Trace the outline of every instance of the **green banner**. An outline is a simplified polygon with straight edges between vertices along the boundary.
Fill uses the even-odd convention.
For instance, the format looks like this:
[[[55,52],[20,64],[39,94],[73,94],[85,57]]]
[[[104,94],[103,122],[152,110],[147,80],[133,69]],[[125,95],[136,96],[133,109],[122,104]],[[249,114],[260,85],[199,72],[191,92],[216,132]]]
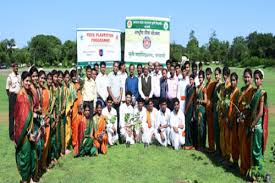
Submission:
[[[150,20],[134,19],[128,19],[130,20],[126,20],[126,28],[131,29],[151,29],[160,30],[169,31],[170,29],[170,22],[166,21]]]

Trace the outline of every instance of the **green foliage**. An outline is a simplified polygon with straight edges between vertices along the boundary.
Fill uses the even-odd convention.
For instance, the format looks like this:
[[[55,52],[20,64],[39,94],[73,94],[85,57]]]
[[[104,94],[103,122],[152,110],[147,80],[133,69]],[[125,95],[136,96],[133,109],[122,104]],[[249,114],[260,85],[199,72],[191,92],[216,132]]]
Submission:
[[[273,162],[271,163],[275,164],[275,142],[274,142],[271,148],[271,152],[272,156],[270,162]]]

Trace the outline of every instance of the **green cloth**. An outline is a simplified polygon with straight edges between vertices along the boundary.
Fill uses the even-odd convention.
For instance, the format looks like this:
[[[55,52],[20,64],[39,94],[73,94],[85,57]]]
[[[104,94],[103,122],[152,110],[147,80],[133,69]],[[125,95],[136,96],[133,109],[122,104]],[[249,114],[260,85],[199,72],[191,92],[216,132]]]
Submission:
[[[83,139],[81,143],[80,148],[79,156],[83,156],[82,157],[86,155],[90,156],[94,156],[97,152],[97,148],[95,146],[94,148],[93,142],[93,138],[90,137],[91,131],[93,128],[93,122],[92,120],[88,120],[88,122],[85,130]]]
[[[197,145],[200,147],[205,147],[206,141],[206,124],[205,107],[202,105],[198,105],[196,109],[195,117],[196,119],[197,124],[196,128],[197,140]],[[202,89],[199,89],[196,96],[197,98],[197,100],[204,100],[204,95]]]
[[[194,145],[195,131],[194,119],[193,118],[195,107],[194,102],[195,96],[190,103],[190,105],[188,109],[186,110],[185,119],[186,124],[185,130],[186,134],[185,139],[185,146],[192,146]],[[186,105],[188,104],[192,95],[196,92],[196,88],[193,86],[188,86],[186,94]]]

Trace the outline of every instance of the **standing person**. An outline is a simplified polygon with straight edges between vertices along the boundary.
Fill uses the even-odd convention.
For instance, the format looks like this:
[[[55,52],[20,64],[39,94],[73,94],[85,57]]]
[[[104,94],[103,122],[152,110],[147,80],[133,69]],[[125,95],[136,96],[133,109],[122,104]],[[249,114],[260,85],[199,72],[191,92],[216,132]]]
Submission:
[[[99,71],[99,64],[97,63],[95,63],[93,68],[96,72],[96,75],[98,75]]]
[[[162,77],[160,79],[160,98],[168,99],[167,98],[168,85],[167,82],[167,69],[163,68],[165,69],[162,69]],[[158,109],[159,109],[159,106],[155,107]]]
[[[199,84],[198,72],[197,67],[197,65],[194,61],[192,64],[192,74],[196,77],[194,78],[195,84],[197,87]]]
[[[12,66],[12,73],[9,74],[7,78],[6,86],[6,90],[9,100],[9,136],[11,140],[13,140],[14,120],[14,106],[16,101],[17,93],[18,93],[20,89],[21,77],[18,72],[18,65],[15,63],[14,63],[10,66]]]
[[[134,110],[132,106],[132,96],[131,92],[127,92],[126,95],[126,102],[121,105],[119,110],[120,110],[119,116],[120,114],[120,120],[119,122],[121,139],[126,142],[127,147],[128,147],[136,142],[134,141],[133,126],[133,118]]]
[[[143,73],[143,71],[142,64],[137,64],[137,75],[138,79],[140,79]]]
[[[109,96],[111,96],[113,101],[113,106],[117,112],[117,126],[118,134],[120,134],[119,123],[120,119],[119,118],[120,115],[119,114],[120,111],[119,110],[122,99],[123,88],[122,87],[121,78],[119,74],[118,73],[118,68],[119,64],[118,62],[114,62],[113,65],[113,70],[108,76],[109,83],[107,88],[108,90]]]
[[[238,101],[240,93],[239,89],[237,88],[238,82],[238,75],[234,72],[230,75],[230,79],[231,85],[227,90],[226,93],[228,93],[230,99],[230,103],[228,109],[228,113],[226,121],[227,122],[226,125],[227,125],[229,130],[229,134],[228,138],[230,138],[230,140],[227,140],[227,141],[229,148],[228,148],[233,160],[233,165],[234,167],[238,167],[239,155],[239,147],[240,145],[238,135],[238,122],[237,124],[238,109],[236,108],[238,104]]]
[[[195,120],[194,116],[195,110],[195,101],[196,89],[194,79],[195,77],[192,73],[189,78],[190,84],[187,86],[186,91],[186,98],[185,115],[186,122],[185,125],[186,136],[185,137],[185,145],[184,149],[186,150],[190,150],[194,148],[195,126]]]
[[[206,70],[206,83],[205,88],[207,97],[207,101],[205,109],[206,111],[206,120],[208,132],[208,152],[213,153],[215,150],[214,131],[214,121],[212,113],[213,106],[212,99],[215,86],[217,83],[216,81],[212,80],[211,75],[212,77],[212,72],[211,68],[208,67]]]
[[[183,79],[183,77],[181,68],[180,64],[177,63],[176,66],[176,77],[177,77],[179,81]]]
[[[187,60],[184,64],[184,66],[186,70],[187,75],[189,78],[190,73],[191,75],[190,70],[190,62],[188,61]]]
[[[173,101],[177,96],[178,90],[178,78],[177,78],[175,73],[176,71],[175,72],[175,68],[172,64],[170,67],[170,78],[168,78],[167,83],[168,90],[167,91],[167,100],[168,108],[172,111],[174,106]]]
[[[211,102],[212,102],[213,119],[214,123],[214,136],[216,151],[216,155],[221,155],[220,140],[220,130],[218,117],[219,111],[217,109],[217,105],[219,100],[219,96],[221,85],[221,71],[220,67],[217,67],[215,70],[215,76],[216,84],[213,93]]]
[[[255,89],[253,97],[251,103],[252,119],[251,117],[252,122],[250,127],[252,131],[252,141],[251,145],[252,145],[251,149],[252,163],[251,165],[254,167],[257,167],[260,171],[263,170],[263,162],[265,147],[266,147],[268,128],[268,115],[267,110],[268,112],[267,103],[267,95],[266,91],[262,88],[263,78],[264,80],[264,74],[262,70],[255,70],[254,73],[254,81],[257,88]]]
[[[160,66],[159,62],[155,62],[155,69],[152,75],[153,87],[153,98],[152,98],[154,102],[154,106],[155,108],[159,108],[160,91],[160,79],[162,76],[162,74],[160,70]]]
[[[58,107],[59,113],[59,122],[57,126],[57,136],[58,142],[57,140],[58,148],[58,149],[60,156],[63,156],[65,153],[65,126],[66,122],[65,109],[65,100],[66,98],[65,93],[63,79],[64,81],[64,75],[62,71],[60,69],[58,72],[58,78],[59,96],[59,109]]]
[[[202,62],[199,62],[198,67],[199,65],[199,71],[203,71],[203,66]]]
[[[134,74],[135,70],[135,67],[132,63],[129,67],[129,75],[126,80],[125,85],[125,92],[129,92],[129,91],[133,94],[133,98],[135,98],[135,100],[139,98],[138,85],[138,76],[137,78]]]
[[[153,76],[154,68],[154,64],[151,60],[148,64],[149,68],[149,75],[152,76]]]
[[[22,89],[18,92],[17,97],[14,108],[14,139],[16,152],[15,153],[15,157],[18,170],[23,182],[30,182],[30,179],[34,176],[37,169],[37,163],[36,165],[37,158],[35,146],[35,139],[33,125],[33,117],[38,115],[33,111],[33,104],[31,88],[30,89],[31,82],[31,78],[30,74],[26,71],[24,71],[21,76],[22,80]]]
[[[124,61],[121,61],[119,64],[119,69],[120,69],[118,73],[119,73],[121,81],[122,91],[123,89],[122,98],[122,102],[125,102],[125,86],[126,80],[128,75],[126,71],[126,65]]]
[[[186,93],[186,88],[189,83],[189,77],[187,77],[187,72],[185,67],[184,64],[181,68],[182,72],[182,78],[183,79],[179,80],[178,85],[177,98],[179,99],[180,103],[180,108],[183,113],[184,113],[185,109]]]
[[[108,136],[106,130],[106,117],[103,116],[102,111],[102,106],[100,102],[97,102],[96,107],[96,113],[93,117],[93,129],[94,145],[97,149],[97,151],[103,154],[105,154],[107,153],[108,145]]]
[[[79,130],[79,142],[80,146],[79,149],[79,153],[76,157],[90,156],[94,156],[97,155],[97,149],[94,145],[93,125],[93,121],[91,117],[92,116],[90,106],[87,104],[85,104],[83,108],[84,109],[83,113],[80,117]]]
[[[170,141],[169,134],[170,136],[170,119],[171,113],[169,108],[167,108],[167,104],[166,99],[160,99],[160,109],[158,112],[157,117],[156,124],[154,124],[154,128],[155,130],[154,135],[159,144],[166,147],[166,146],[171,144]]]
[[[196,87],[196,109],[195,113],[196,127],[197,143],[196,143],[198,150],[203,149],[205,148],[206,140],[206,131],[205,110],[205,106],[207,102],[207,95],[205,90],[204,81],[205,76],[204,71],[199,71],[199,73],[198,75],[200,84]]]
[[[172,61],[170,59],[166,61],[167,77],[170,78],[170,68],[172,64]]]
[[[152,98],[153,94],[153,87],[152,78],[149,74],[149,72],[148,65],[145,65],[144,68],[144,72],[142,76],[139,80],[138,88],[140,96],[146,101],[144,102],[148,102],[149,99]]]
[[[108,144],[111,146],[117,143],[118,139],[117,120],[117,111],[112,107],[113,105],[113,100],[111,96],[108,96],[106,102],[107,105],[106,106],[102,111],[102,115],[106,118],[107,124],[106,131],[107,129],[108,139]]]
[[[239,118],[239,126],[240,148],[240,162],[241,162],[240,166],[240,170],[241,174],[245,175],[251,166],[251,142],[252,134],[250,130],[250,129],[252,122],[252,113],[251,109],[246,106],[251,105],[251,103],[253,96],[255,90],[254,89],[252,85],[252,71],[249,67],[244,70],[243,77],[245,85],[245,86],[241,88],[241,94],[238,101],[238,104],[241,114]]]
[[[89,64],[86,68],[86,76],[84,80],[84,83],[82,91],[83,101],[84,106],[86,103],[90,108],[90,113],[92,116],[94,107],[96,100],[97,94],[96,81],[95,83],[96,76],[96,72],[94,68],[93,70]]]
[[[181,146],[185,144],[185,118],[184,114],[180,109],[180,102],[177,98],[173,100],[174,104],[174,108],[173,112],[171,112],[170,122],[171,128],[170,139],[171,137],[171,145],[175,148],[173,149],[178,150]]]
[[[108,77],[106,73],[106,64],[103,60],[101,63],[100,61],[100,71],[96,78],[97,97],[97,101],[101,102],[102,107],[105,107],[105,102],[108,96],[108,90],[107,92],[108,82]]]

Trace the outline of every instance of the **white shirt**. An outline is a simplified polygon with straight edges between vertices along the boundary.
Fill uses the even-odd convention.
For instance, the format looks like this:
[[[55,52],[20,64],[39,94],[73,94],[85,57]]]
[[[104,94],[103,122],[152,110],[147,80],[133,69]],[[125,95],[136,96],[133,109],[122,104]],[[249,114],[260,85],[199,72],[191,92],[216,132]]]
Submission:
[[[123,72],[118,72],[119,76],[120,74],[121,83],[123,91],[122,97],[122,101],[125,101],[125,86],[126,80],[128,76],[126,72],[122,73]]]
[[[95,80],[91,79],[93,78],[88,79],[87,76],[84,81],[84,85],[82,90],[83,100],[84,101],[94,101],[95,104],[97,93],[96,84]]]
[[[117,119],[117,113],[115,109],[112,107],[110,111],[108,110],[107,105],[102,111],[102,115],[106,117],[108,122],[108,119],[110,119],[114,116],[116,116],[116,119]],[[117,120],[115,122],[113,126],[116,128],[117,126]],[[108,127],[113,124],[107,124]]]
[[[169,108],[166,108],[165,113],[162,112],[160,108],[159,112],[158,110],[157,121],[155,128],[157,129],[160,125],[169,125],[170,119],[170,117],[171,113]]]
[[[13,92],[17,94],[18,93],[20,89],[21,77],[18,73],[16,76],[14,72],[13,72],[9,74],[7,78],[6,87],[7,90],[9,90],[9,92]]]
[[[139,116],[139,120],[143,123],[141,124],[145,124],[147,121],[147,114],[145,106],[144,108],[143,106],[140,112],[137,106],[136,108],[135,106],[134,111],[134,115],[138,115],[136,114],[140,113]]]
[[[122,128],[124,127],[126,122],[125,121],[125,116],[126,114],[130,114],[130,119],[132,118],[134,113],[134,109],[133,109],[132,105],[128,105],[128,107],[126,103],[124,103],[120,106],[119,110],[120,114],[120,121],[119,125],[121,129]]]
[[[145,78],[146,83],[147,82],[150,75],[148,74],[146,78],[143,74],[142,77],[139,78],[138,86],[138,90],[140,95],[144,100],[145,98],[145,96],[142,90],[142,80],[141,82],[142,78]],[[149,98],[152,98],[153,94],[153,80],[151,76],[151,90],[149,96]]]
[[[170,122],[171,127],[177,127],[177,129],[179,125],[184,125],[185,128],[185,116],[181,110],[178,111],[176,115],[175,109],[172,113],[171,111]]]
[[[120,90],[122,87],[120,74],[119,76],[118,72],[115,76],[114,72],[110,72],[108,76],[109,84],[108,82],[108,87],[110,87],[112,93],[115,98],[118,98],[120,95]]]
[[[104,74],[104,75],[100,72],[97,77],[96,79],[97,95],[101,97],[105,102],[108,96],[108,92],[107,89],[108,83],[109,83],[107,74]]]
[[[197,75],[194,80],[195,82],[195,86],[199,86],[200,84],[198,75]]]
[[[156,97],[160,97],[160,79],[162,76],[161,71],[157,72],[159,73],[154,72],[152,78],[153,86],[152,84],[153,88],[153,95]]]
[[[152,111],[150,113],[151,123],[153,128],[157,128],[158,127],[157,120],[158,114],[158,110],[154,107]]]
[[[182,96],[186,96],[186,88],[188,84],[189,86],[190,80],[189,82],[189,77],[185,77],[187,78],[183,79],[178,82],[178,88],[177,97],[180,101],[181,99]]]

